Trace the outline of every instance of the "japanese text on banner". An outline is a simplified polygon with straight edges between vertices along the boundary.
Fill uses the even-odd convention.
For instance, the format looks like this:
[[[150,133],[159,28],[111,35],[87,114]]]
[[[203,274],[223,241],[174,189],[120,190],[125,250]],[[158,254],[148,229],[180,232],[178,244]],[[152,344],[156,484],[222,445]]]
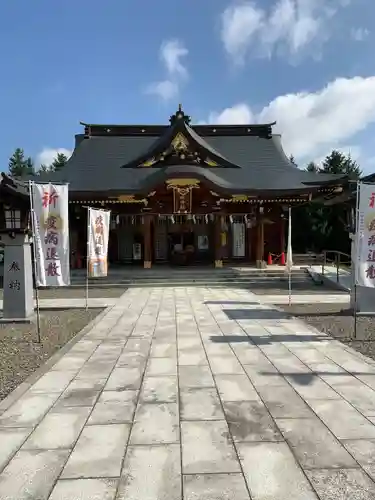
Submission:
[[[88,273],[90,277],[103,277],[107,276],[108,268],[107,262],[109,233],[110,217],[110,211],[96,210],[89,207],[89,223],[88,246],[89,257],[88,262]]]
[[[35,253],[37,264],[37,286],[68,286],[70,282],[69,255],[69,232],[68,209],[68,185],[40,184],[33,184],[32,189],[34,218],[33,216]]]
[[[375,287],[375,185],[360,184],[359,191],[359,210],[358,217],[357,240],[357,259],[356,281],[359,286],[371,287]]]

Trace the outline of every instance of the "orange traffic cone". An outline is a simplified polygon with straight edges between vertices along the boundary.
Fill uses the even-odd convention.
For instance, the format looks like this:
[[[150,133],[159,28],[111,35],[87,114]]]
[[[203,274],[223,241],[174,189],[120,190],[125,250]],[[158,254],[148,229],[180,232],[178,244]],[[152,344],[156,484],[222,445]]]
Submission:
[[[281,254],[280,260],[280,264],[281,266],[285,266],[286,265],[285,254],[283,251]]]
[[[272,257],[271,253],[268,254],[267,265],[272,265]]]

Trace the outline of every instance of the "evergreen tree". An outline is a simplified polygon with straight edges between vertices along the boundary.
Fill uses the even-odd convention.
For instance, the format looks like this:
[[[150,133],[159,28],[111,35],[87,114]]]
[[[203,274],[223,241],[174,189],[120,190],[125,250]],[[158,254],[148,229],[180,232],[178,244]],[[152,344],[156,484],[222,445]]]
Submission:
[[[346,225],[346,209],[344,205],[325,206],[322,202],[313,202],[300,207],[293,208],[293,214],[295,231],[292,232],[293,244],[295,251],[303,253],[310,250],[318,253],[324,250],[338,250],[350,254],[350,242]],[[359,165],[351,158],[350,154],[346,155],[339,151],[333,150],[323,161],[320,167],[315,162],[310,162],[305,169],[310,172],[347,175],[351,178],[355,179],[361,176],[361,171]]]
[[[307,165],[306,169],[307,171],[317,173],[319,172],[319,168],[315,162],[311,162]]]
[[[293,155],[290,155],[289,160],[291,164],[297,167],[298,167],[298,166]]]
[[[45,173],[51,171],[51,167],[44,164],[41,164],[38,170],[38,173]]]
[[[28,157],[25,162],[25,175],[35,175],[35,171],[33,161],[31,157]]]
[[[53,161],[51,165],[51,170],[54,171],[58,171],[62,169],[66,164],[68,160],[67,156],[63,153],[57,153],[57,154],[56,158]]]
[[[336,174],[344,174],[349,176],[354,179],[358,179],[361,175],[361,171],[356,161],[351,158],[350,154],[346,155],[340,151],[334,150],[327,156],[323,162],[320,171],[325,173]]]
[[[17,148],[9,159],[9,174],[15,177],[19,177],[23,175],[24,174],[25,166],[25,155],[23,149],[19,148]]]
[[[30,174],[30,166],[32,169],[32,164],[31,159],[25,159],[24,150],[20,148],[17,148],[12,155],[9,160],[9,171],[11,175],[17,177],[21,177]]]

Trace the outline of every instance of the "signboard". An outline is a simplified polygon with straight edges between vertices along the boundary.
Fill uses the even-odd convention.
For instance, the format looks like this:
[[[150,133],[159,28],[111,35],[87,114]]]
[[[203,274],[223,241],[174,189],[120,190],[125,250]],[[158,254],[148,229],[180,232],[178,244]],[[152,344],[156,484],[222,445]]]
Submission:
[[[375,287],[375,185],[363,184],[359,184],[358,197],[359,195],[358,206],[356,238],[356,267],[355,271],[356,277],[356,284],[365,287]]]
[[[88,210],[89,221],[88,224],[88,277],[106,277],[108,272],[108,245],[109,235],[110,215],[110,211],[99,210],[90,208]]]
[[[245,223],[232,223],[232,256],[237,258],[241,258],[245,257]]]
[[[42,287],[49,286],[53,287],[68,286],[70,282],[69,245],[68,195],[68,185],[42,184],[31,183],[31,187],[30,191],[33,222],[34,247],[36,262],[36,282],[38,287]]]

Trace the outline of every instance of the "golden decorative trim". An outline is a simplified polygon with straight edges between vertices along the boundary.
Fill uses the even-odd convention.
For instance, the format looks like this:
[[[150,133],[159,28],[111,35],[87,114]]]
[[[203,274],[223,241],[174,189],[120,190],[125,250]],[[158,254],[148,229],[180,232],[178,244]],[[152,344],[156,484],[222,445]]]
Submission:
[[[140,164],[139,167],[150,167],[154,165],[157,161],[155,158],[156,157],[153,157]]]
[[[235,194],[237,195],[232,195],[232,202],[239,202],[248,201],[249,197],[247,195]]]
[[[150,261],[144,261],[144,269],[151,269],[152,265],[152,262]]]
[[[223,261],[221,260],[215,260],[215,268],[222,268],[223,266]]]
[[[123,201],[115,199],[107,199],[105,200],[79,200],[81,201],[71,200],[70,199],[69,204],[100,204],[122,204],[127,203],[132,204],[130,203],[139,204],[146,204],[149,202],[145,199],[135,200],[123,200]]]
[[[209,158],[207,158],[206,157],[205,162],[208,166],[215,167],[219,166],[217,165],[219,164]]]
[[[117,199],[118,201],[122,201],[126,202],[130,201],[134,201],[135,198],[134,195],[120,195]]]
[[[199,187],[200,181],[196,179],[192,178],[174,178],[166,180],[166,183],[168,187],[168,188],[177,187],[183,187],[188,186],[195,187]]]
[[[186,137],[180,132],[177,133],[177,134],[171,142],[171,144],[173,148],[176,152],[187,151],[189,146],[189,143]]]

